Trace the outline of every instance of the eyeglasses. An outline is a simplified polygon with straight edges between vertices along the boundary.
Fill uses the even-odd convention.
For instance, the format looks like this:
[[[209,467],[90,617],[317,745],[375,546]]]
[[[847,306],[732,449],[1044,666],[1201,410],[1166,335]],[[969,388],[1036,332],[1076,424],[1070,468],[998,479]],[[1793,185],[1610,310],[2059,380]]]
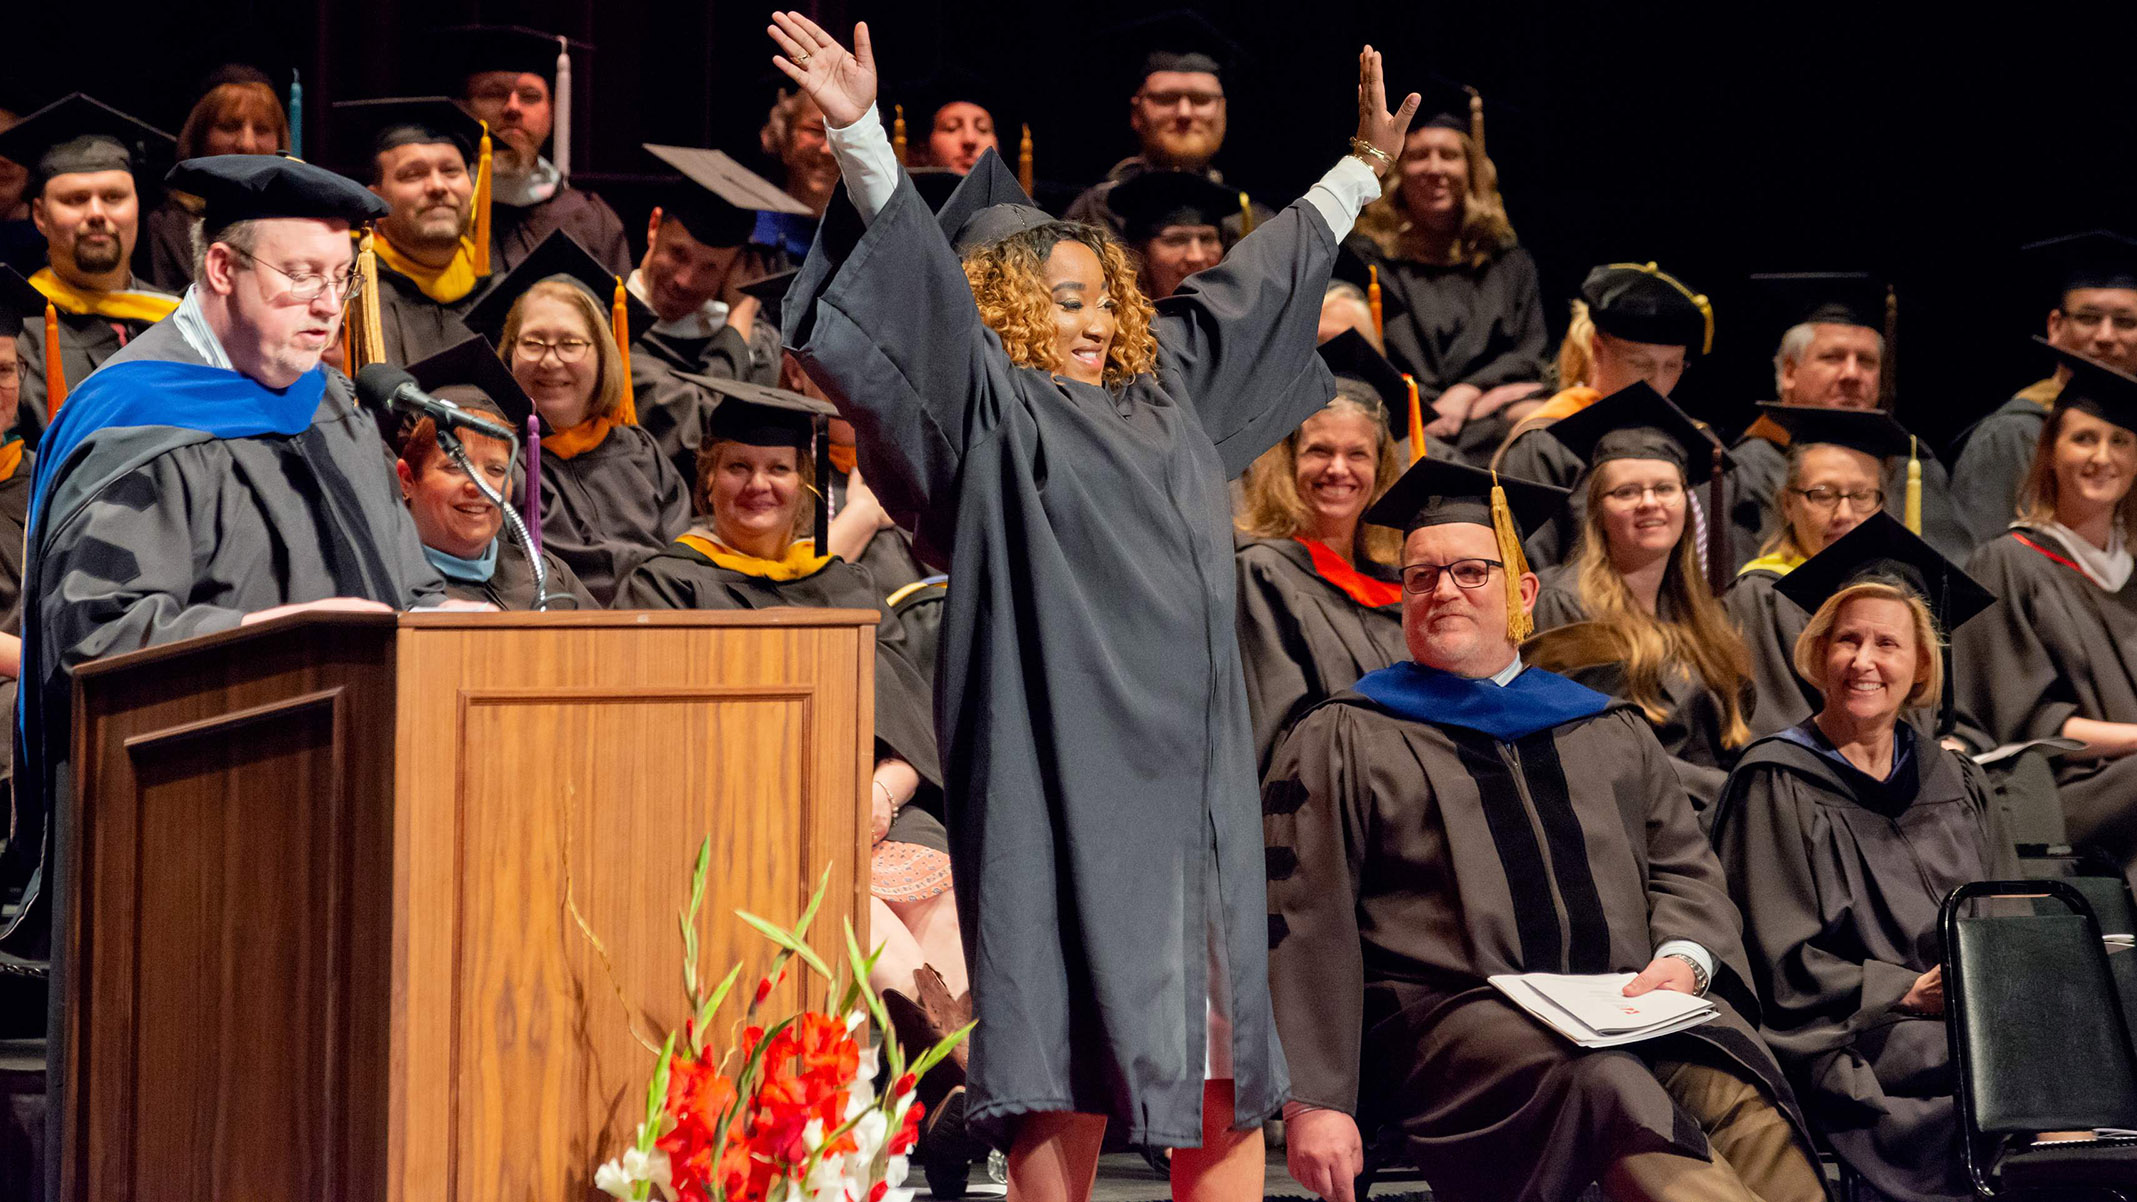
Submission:
[[[1434,592],[1443,572],[1450,576],[1458,588],[1469,592],[1482,587],[1488,581],[1492,569],[1504,567],[1500,561],[1480,558],[1467,558],[1445,564],[1421,563],[1405,565],[1401,570],[1402,586],[1407,593],[1426,594]]]
[[[231,251],[256,266],[266,268],[283,277],[290,284],[289,297],[296,301],[308,303],[331,291],[338,303],[346,303],[360,296],[363,288],[362,277],[353,272],[343,276],[333,277],[307,271],[292,271],[267,262],[238,247],[230,246]]]
[[[1832,488],[1820,486],[1808,489],[1790,489],[1814,509],[1829,513],[1834,511],[1841,502],[1847,502],[1852,510],[1858,512],[1871,512],[1882,508],[1886,493],[1880,488],[1844,493]]]
[[[1139,95],[1141,102],[1163,109],[1175,108],[1184,103],[1197,110],[1214,108],[1224,100],[1224,94],[1219,91],[1174,89],[1161,91],[1142,91]]]
[[[1683,487],[1673,481],[1664,483],[1648,485],[1628,484],[1610,490],[1603,495],[1613,502],[1622,505],[1637,505],[1646,494],[1652,493],[1658,503],[1666,506],[1676,503],[1683,495]]]
[[[588,339],[569,338],[556,342],[550,342],[531,337],[522,337],[516,341],[515,348],[518,355],[529,363],[537,363],[553,351],[561,364],[574,364],[582,361],[593,344]]]

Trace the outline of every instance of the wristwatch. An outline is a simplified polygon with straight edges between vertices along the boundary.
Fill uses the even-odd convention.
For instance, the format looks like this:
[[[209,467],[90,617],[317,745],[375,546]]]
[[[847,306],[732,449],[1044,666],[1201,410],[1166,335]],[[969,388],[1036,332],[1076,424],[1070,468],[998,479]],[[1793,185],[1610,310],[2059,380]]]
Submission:
[[[1703,995],[1707,991],[1709,983],[1709,975],[1694,957],[1684,952],[1669,952],[1665,958],[1676,958],[1691,968],[1694,978],[1694,995]]]

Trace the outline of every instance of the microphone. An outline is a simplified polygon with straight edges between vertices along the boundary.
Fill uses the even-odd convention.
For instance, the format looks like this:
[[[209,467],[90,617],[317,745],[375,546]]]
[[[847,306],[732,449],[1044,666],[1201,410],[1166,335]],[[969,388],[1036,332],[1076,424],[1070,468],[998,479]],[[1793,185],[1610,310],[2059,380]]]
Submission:
[[[366,406],[382,410],[399,409],[431,418],[440,430],[456,427],[507,443],[513,442],[515,436],[509,428],[489,418],[472,413],[449,401],[434,397],[423,390],[410,372],[388,363],[374,363],[360,368],[355,379],[358,400]]]

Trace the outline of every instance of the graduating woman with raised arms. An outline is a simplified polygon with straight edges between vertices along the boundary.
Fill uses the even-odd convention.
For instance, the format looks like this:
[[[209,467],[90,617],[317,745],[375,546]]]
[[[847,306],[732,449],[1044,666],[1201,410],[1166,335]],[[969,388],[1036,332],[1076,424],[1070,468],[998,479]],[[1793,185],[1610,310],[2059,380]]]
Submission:
[[[877,74],[864,25],[851,53],[800,13],[774,15],[775,63],[821,106],[845,182],[785,303],[785,341],[855,427],[862,470],[892,512],[916,513],[919,542],[950,563],[936,700],[954,867],[979,1025],[971,1051],[969,1126],[1009,1149],[1012,1199],[1087,1197],[1108,1120],[1129,1141],[1174,1148],[1175,1198],[1236,1198],[1261,1192],[1261,1122],[1283,1103],[1287,1083],[1267,996],[1265,886],[1252,741],[1236,640],[1227,480],[1329,401],[1335,382],[1314,351],[1320,304],[1339,243],[1391,164],[1419,101],[1414,94],[1388,114],[1377,52],[1360,53],[1359,120],[1351,152],[1299,200],[1155,307],[1141,296],[1126,251],[1104,231],[1040,213],[990,153],[934,214],[898,169],[874,106]]]

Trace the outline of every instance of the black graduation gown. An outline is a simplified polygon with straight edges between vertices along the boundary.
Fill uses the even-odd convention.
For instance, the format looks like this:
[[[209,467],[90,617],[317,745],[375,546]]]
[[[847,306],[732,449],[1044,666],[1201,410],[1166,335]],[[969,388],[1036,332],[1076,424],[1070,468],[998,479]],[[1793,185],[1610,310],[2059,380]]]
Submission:
[[[570,567],[587,592],[605,606],[633,567],[661,552],[691,525],[689,486],[677,473],[649,434],[635,425],[618,425],[596,446],[569,458],[559,457],[544,443],[540,468],[542,545]]]
[[[1407,657],[1400,600],[1384,607],[1367,607],[1317,571],[1308,548],[1295,539],[1264,540],[1239,537],[1235,553],[1239,595],[1237,624],[1241,659],[1260,770],[1265,770],[1282,736],[1298,717],[1336,692],[1350,688],[1361,676]]]
[[[529,256],[550,233],[562,229],[615,276],[628,276],[634,265],[626,233],[619,217],[604,200],[595,194],[560,184],[549,200],[522,207],[494,201],[491,208],[492,270],[496,273],[508,272]]]
[[[1764,437],[1747,434],[1730,449],[1736,486],[1730,504],[1730,544],[1743,563],[1756,556],[1765,539],[1777,530],[1780,522],[1779,494],[1788,477],[1788,450]],[[1925,443],[1918,448],[1922,474],[1922,538],[1946,558],[1961,563],[1972,550],[1976,541],[1961,520],[1948,471]],[[1884,477],[1885,511],[1896,520],[1904,520],[1907,460],[1903,455],[1887,462]]]
[[[2029,386],[1976,424],[1963,438],[1952,475],[1954,498],[1964,525],[1977,546],[2001,535],[2016,518],[2017,499],[2054,400],[2062,391],[2052,377]]]
[[[1298,1100],[1359,1115],[1364,1132],[1395,1123],[1439,1198],[1570,1200],[1614,1158],[1639,1151],[1708,1155],[1702,1128],[1680,1110],[1646,1065],[1649,1058],[1704,1060],[1752,1081],[1798,1128],[1798,1143],[1816,1160],[1785,1078],[1753,1031],[1758,1014],[1736,912],[1711,849],[1659,746],[1637,713],[1620,704],[1512,739],[1396,715],[1353,690],[1306,714],[1280,747],[1263,787],[1269,884],[1271,989]],[[1507,972],[1639,972],[1665,940],[1689,938],[1713,954],[1716,1018],[1683,1034],[1607,1050],[1581,1050],[1504,1000],[1486,978]]]
[[[1660,682],[1666,718],[1661,722],[1648,721],[1704,825],[1711,821],[1712,807],[1738,753],[1721,742],[1727,716],[1722,699],[1689,670],[1674,664],[1667,667]],[[1538,638],[1524,649],[1524,657],[1617,700],[1631,702],[1630,690],[1621,662],[1603,659],[1582,647],[1587,643],[1574,628],[1590,620],[1574,589],[1569,564],[1541,572],[1543,585],[1533,612]],[[1535,647],[1547,644],[1570,659],[1563,663],[1536,653]],[[1753,704],[1755,690],[1747,684],[1742,704]],[[1557,639],[1544,638],[1553,630],[1567,632]]]
[[[141,234],[134,259],[136,272],[157,288],[180,295],[192,282],[192,265],[191,226],[196,219],[173,199],[167,197],[163,203],[143,216]]]
[[[21,594],[21,587],[28,507],[35,467],[35,453],[25,451],[15,471],[0,482],[0,614],[12,613]]]
[[[310,429],[301,435],[216,439],[200,432],[163,426],[132,427],[92,433],[58,470],[41,513],[23,590],[40,608],[29,632],[41,677],[24,695],[39,773],[37,788],[18,792],[25,799],[66,797],[71,669],[84,661],[238,626],[246,614],[282,605],[340,596],[367,597],[402,609],[442,599],[444,582],[425,557],[369,417],[356,410],[347,378],[333,372]],[[135,340],[116,360],[202,361],[167,320]],[[10,858],[37,856],[39,820],[10,852]],[[34,803],[24,811],[41,821]]]
[[[56,314],[61,346],[61,364],[69,387],[79,386],[94,369],[114,357],[121,349],[156,323],[72,314],[60,309]],[[44,325],[41,314],[26,315],[17,342],[17,352],[26,368],[21,384],[14,430],[34,451],[48,422]],[[129,289],[148,292],[159,291],[136,277],[128,282]]]
[[[1022,1112],[1072,1110],[1108,1115],[1123,1139],[1158,1146],[1199,1147],[1211,943],[1229,978],[1237,1122],[1251,1126],[1280,1107],[1286,1082],[1267,1003],[1261,845],[1254,815],[1254,751],[1234,623],[1228,480],[1328,401],[1335,382],[1314,351],[1319,307],[1337,247],[1325,220],[1304,200],[1289,207],[1157,305],[1158,370],[1112,391],[1013,365],[979,317],[958,258],[908,179],[865,230],[841,188],[784,305],[785,339],[856,428],[861,470],[892,513],[918,513],[917,537],[950,563],[936,696],[958,897],[980,1024],[971,1045],[969,1125],[999,1143]]]
[[[891,612],[885,595],[865,570],[833,557],[815,573],[794,580],[777,581],[721,566],[697,549],[679,542],[638,565],[622,582],[616,594],[615,609],[726,610],[790,607],[875,610],[882,615],[875,642],[875,716],[879,754],[887,752],[910,762],[926,784],[939,791],[943,777],[932,723],[932,691],[926,678],[913,666],[903,647],[904,631]],[[926,814],[940,805],[930,797],[901,809],[891,831],[897,840],[948,850],[940,822]]]
[[[779,330],[773,323],[762,319],[755,321],[747,341],[731,326],[724,325],[709,338],[681,338],[647,330],[630,347],[632,384],[639,424],[651,434],[686,482],[696,480],[696,457],[704,441],[705,425],[720,397],[677,373],[706,376],[776,386],[780,376]]]
[[[1516,245],[1494,255],[1483,266],[1432,264],[1384,255],[1370,238],[1354,234],[1345,245],[1367,263],[1379,269],[1387,357],[1417,380],[1421,400],[1428,404],[1452,386],[1467,383],[1487,391],[1504,384],[1543,379],[1549,348],[1537,269],[1527,250]],[[1472,449],[1469,438],[1457,438],[1466,455],[1487,459],[1497,445]]]
[[[1973,1196],[1959,1153],[1947,1027],[1941,1018],[1904,1014],[1893,1009],[1918,978],[1943,960],[1937,919],[1944,896],[1962,883],[2016,876],[2016,859],[1985,775],[1965,757],[1936,747],[1924,730],[1902,726],[1915,751],[1891,781],[1879,782],[1783,735],[1770,736],[1749,747],[1729,781],[1714,835],[1718,853],[1745,925],[1745,944],[1762,1000],[1762,1035],[1790,1075],[1807,1114],[1837,1155],[1884,1196],[1914,1202],[1958,1202]]]
[[[2072,567],[2048,556],[2065,554],[2060,541],[2045,533],[2020,527],[1982,546],[1967,562],[1967,571],[2000,601],[1953,634],[1954,660],[1972,669],[1958,674],[1958,700],[1999,744],[2055,736],[2070,717],[2137,724],[2137,576],[2112,594]],[[2104,855],[2131,875],[2137,875],[2137,756],[2090,760],[2067,755],[2055,761],[2057,786],[2072,844]]]
[[[489,580],[478,583],[445,577],[445,592],[448,597],[459,600],[487,602],[507,611],[532,611],[535,607],[535,579],[525,552],[508,531],[499,534],[499,553],[494,572]],[[547,572],[546,591],[550,598],[550,611],[593,610],[602,608],[573,572],[570,567],[545,547],[541,555]]]
[[[474,333],[460,318],[485,291],[480,282],[467,296],[451,304],[442,304],[425,295],[413,280],[380,262],[377,268],[378,308],[386,361],[401,366],[415,363],[463,342]]]

